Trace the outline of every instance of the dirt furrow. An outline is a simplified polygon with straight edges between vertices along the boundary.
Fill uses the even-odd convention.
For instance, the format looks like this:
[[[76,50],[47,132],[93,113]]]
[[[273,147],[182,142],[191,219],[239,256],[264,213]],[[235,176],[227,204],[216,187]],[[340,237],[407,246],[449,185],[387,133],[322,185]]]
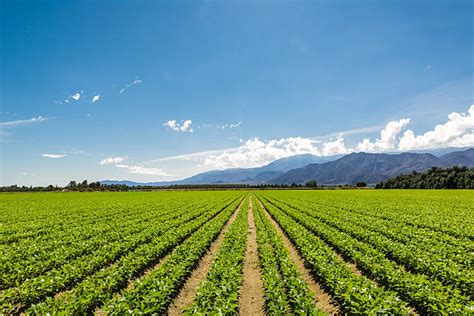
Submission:
[[[264,311],[265,301],[264,296],[263,283],[259,266],[258,247],[256,237],[256,230],[253,211],[253,200],[251,196],[248,214],[248,227],[246,251],[244,259],[243,276],[243,284],[240,292],[239,309],[240,315],[264,315]]]
[[[304,281],[308,286],[309,290],[313,293],[314,297],[314,302],[318,309],[327,313],[332,314],[339,314],[339,309],[336,302],[332,298],[313,278],[309,269],[305,265],[304,260],[300,256],[295,246],[291,242],[277,222],[273,219],[263,205],[259,199],[258,202],[261,206],[265,214],[279,234],[282,237],[285,247],[289,250],[291,258],[295,264],[301,276]]]
[[[205,279],[212,266],[212,263],[215,258],[224,239],[226,233],[230,226],[234,221],[245,199],[244,199],[235,212],[231,216],[215,240],[214,240],[209,249],[185,283],[178,295],[168,308],[168,315],[182,315],[185,309],[191,305],[195,297],[196,292],[199,286]]]

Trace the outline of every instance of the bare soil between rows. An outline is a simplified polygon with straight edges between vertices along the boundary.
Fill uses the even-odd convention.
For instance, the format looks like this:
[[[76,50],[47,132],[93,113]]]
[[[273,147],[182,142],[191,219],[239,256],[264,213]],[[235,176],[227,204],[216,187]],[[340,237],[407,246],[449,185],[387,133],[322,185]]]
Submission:
[[[168,308],[168,315],[182,315],[185,310],[192,305],[197,290],[200,285],[205,279],[212,266],[212,262],[216,257],[220,247],[229,228],[235,220],[244,202],[244,199],[242,202],[230,217],[216,238],[212,243],[209,249],[199,263],[196,269],[194,270],[181,289],[178,295]]]
[[[240,315],[264,315],[265,303],[263,284],[259,265],[258,246],[256,236],[256,230],[253,211],[253,199],[251,196],[248,214],[248,228],[246,248],[244,260],[243,275],[243,282],[240,293],[239,310]]]
[[[265,214],[271,223],[283,240],[285,247],[289,250],[291,259],[295,264],[297,269],[301,276],[303,280],[308,286],[309,289],[313,295],[315,305],[318,309],[322,311],[333,315],[335,314],[339,314],[339,308],[337,304],[334,300],[314,279],[311,275],[311,271],[307,268],[303,260],[299,254],[296,248],[289,239],[286,234],[276,221],[271,216],[263,205],[259,199],[258,202],[261,206]]]

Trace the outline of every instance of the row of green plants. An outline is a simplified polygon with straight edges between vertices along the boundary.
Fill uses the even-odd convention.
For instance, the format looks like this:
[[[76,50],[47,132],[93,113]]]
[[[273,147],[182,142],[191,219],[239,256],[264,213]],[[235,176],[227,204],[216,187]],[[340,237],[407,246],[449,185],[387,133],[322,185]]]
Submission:
[[[320,208],[316,209],[309,203],[302,201],[288,203],[275,199],[272,200],[277,202],[284,207],[288,207],[316,218],[326,224],[346,233],[362,242],[369,244],[384,254],[390,259],[405,267],[407,270],[418,273],[437,278],[443,284],[457,288],[467,295],[471,295],[474,288],[474,273],[470,265],[472,261],[474,254],[467,249],[463,248],[459,249],[455,256],[456,260],[451,260],[452,256],[447,258],[446,254],[456,246],[439,241],[428,249],[424,249],[425,239],[417,241],[411,241],[407,244],[386,237],[387,232],[392,230],[385,226],[378,226],[373,222],[367,223],[367,219],[359,222],[356,217],[352,217],[348,214],[344,212],[333,212],[327,208]],[[395,228],[392,233],[401,235],[404,232]],[[383,233],[376,231],[378,229],[372,229],[376,225]]]
[[[372,219],[383,219],[404,226],[433,231],[452,236],[463,242],[467,240],[474,240],[474,217],[472,217],[472,205],[474,205],[474,196],[470,190],[366,190],[359,191],[350,190],[335,190],[331,191],[266,191],[266,196],[277,197],[287,200],[289,198],[308,201],[315,206],[329,207],[354,214],[359,214]]]
[[[112,315],[135,314],[165,314],[169,305],[176,296],[189,275],[197,265],[221,230],[241,201],[237,201],[204,225],[187,239],[175,248],[172,252],[159,267],[134,282],[133,286],[125,290],[119,295],[107,302],[103,307],[103,312]]]
[[[389,289],[397,292],[402,298],[408,302],[420,312],[429,313],[467,313],[472,307],[472,302],[458,289],[450,286],[444,285],[439,281],[422,274],[411,273],[395,262],[387,258],[384,253],[373,247],[369,244],[358,240],[348,234],[328,225],[314,217],[278,204],[278,202],[267,200],[272,205],[302,225],[357,265],[365,274]]]
[[[255,215],[255,220],[257,235],[258,249],[264,289],[266,311],[269,315],[290,313],[304,315],[319,315],[323,313],[317,309],[313,301],[313,293],[310,292],[307,285],[302,279],[292,259],[288,250],[285,246],[282,238],[270,222],[258,200],[254,200],[253,207]]]
[[[223,207],[220,203],[213,207],[208,216],[199,209],[192,212],[184,212],[176,218],[164,223],[158,221],[140,233],[130,236],[117,242],[108,244],[89,255],[81,256],[60,267],[52,269],[43,274],[27,280],[16,287],[9,288],[0,293],[0,300],[2,303],[2,310],[8,312],[12,312],[26,308],[30,305],[52,297],[54,294],[68,289],[87,277],[104,268],[108,267],[121,258],[126,257],[131,253],[138,253],[141,249],[150,247],[150,242],[155,242],[163,238],[175,236],[177,231],[181,231],[180,226],[187,221],[194,223],[194,230],[205,223],[209,218],[213,214],[217,213]],[[180,239],[175,239],[173,243],[178,244],[185,236]],[[151,258],[156,258],[155,253],[151,253]]]
[[[62,237],[63,242],[60,246],[55,242],[55,238],[51,238],[51,243],[47,242],[40,242],[32,247],[27,247],[30,245],[23,245],[14,253],[7,253],[4,258],[5,264],[1,266],[1,288],[5,288],[18,286],[27,279],[30,279],[53,269],[59,269],[66,264],[70,264],[78,258],[82,258],[86,256],[93,258],[99,255],[104,248],[112,248],[116,245],[131,239],[138,243],[145,243],[153,238],[157,232],[155,228],[159,225],[166,225],[171,219],[180,222],[180,217],[189,213],[189,209],[185,208],[180,210],[168,213],[166,212],[144,212],[142,216],[135,216],[129,219],[124,219],[114,224],[112,229],[109,223],[105,222],[95,224],[101,227],[100,231],[96,231],[95,236],[79,237],[74,235]],[[26,258],[15,255],[22,252],[35,252]],[[206,210],[207,205],[201,206],[195,208],[198,213]],[[86,232],[90,230],[90,226],[83,226],[78,230]]]
[[[339,304],[341,312],[352,314],[405,314],[410,311],[406,303],[401,300],[394,292],[380,287],[374,282],[366,277],[354,274],[345,262],[334,251],[328,244],[316,236],[304,226],[295,220],[290,216],[269,202],[263,195],[259,195],[264,203],[265,207],[286,233],[292,242],[295,244],[306,263],[319,283],[324,286]]]
[[[204,281],[197,290],[193,304],[186,312],[186,314],[215,314],[224,315],[237,314],[239,310],[239,293],[243,280],[243,268],[247,237],[248,225],[248,220],[249,196],[241,206],[235,220],[224,235],[224,240],[220,246],[216,259],[213,261],[212,266]]]
[[[458,262],[471,269],[474,259],[474,242],[465,237],[461,238],[435,230],[409,225],[393,219],[382,218],[377,216],[382,210],[373,210],[363,213],[338,206],[337,203],[319,203],[320,201],[308,196],[301,197],[272,195],[272,198],[277,199],[285,203],[290,203],[313,210],[318,213],[322,213],[359,226],[371,231],[379,233],[393,240],[409,245],[415,246],[417,250],[436,255],[446,259]],[[404,214],[404,203],[400,201],[399,209],[393,212],[397,212],[399,218],[403,218]]]
[[[62,312],[78,314],[88,313],[112,298],[114,294],[126,287],[129,281],[136,277],[141,275],[145,270],[154,265],[162,259],[173,249],[178,246],[185,240],[195,232],[203,227],[206,223],[237,203],[237,198],[230,203],[222,204],[217,205],[209,211],[203,212],[194,212],[190,214],[188,218],[181,218],[177,220],[174,226],[168,226],[160,227],[165,233],[148,243],[141,245],[118,260],[111,265],[104,267],[100,270],[86,278],[71,290],[59,296],[49,297],[41,303],[31,306],[30,312],[42,314],[53,312],[57,313]]]

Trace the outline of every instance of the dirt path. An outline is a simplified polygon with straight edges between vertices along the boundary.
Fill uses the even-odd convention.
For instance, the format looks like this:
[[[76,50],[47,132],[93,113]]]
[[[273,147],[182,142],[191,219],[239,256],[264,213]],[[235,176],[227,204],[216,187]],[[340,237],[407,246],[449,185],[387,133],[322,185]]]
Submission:
[[[170,305],[168,309],[168,315],[182,315],[183,311],[191,305],[195,297],[195,294],[199,286],[205,279],[212,266],[212,263],[215,258],[220,247],[224,239],[224,236],[230,226],[234,221],[243,203],[243,201],[231,216],[217,237],[212,243],[209,249],[199,263],[198,267],[191,274],[175,299]]]
[[[288,238],[282,229],[276,221],[272,218],[268,212],[264,207],[260,200],[257,201],[265,211],[265,214],[279,234],[282,237],[285,247],[289,250],[291,258],[295,264],[299,273],[304,281],[308,286],[309,290],[314,294],[314,302],[318,309],[327,313],[332,314],[339,314],[339,309],[337,305],[329,294],[312,278],[310,270],[305,266],[304,261],[299,255],[297,250]]]
[[[259,262],[256,235],[256,230],[253,211],[253,199],[251,196],[248,214],[248,224],[249,226],[247,236],[247,242],[244,260],[243,275],[243,283],[240,292],[239,311],[240,315],[264,315],[264,309],[265,303],[263,285],[259,266]]]

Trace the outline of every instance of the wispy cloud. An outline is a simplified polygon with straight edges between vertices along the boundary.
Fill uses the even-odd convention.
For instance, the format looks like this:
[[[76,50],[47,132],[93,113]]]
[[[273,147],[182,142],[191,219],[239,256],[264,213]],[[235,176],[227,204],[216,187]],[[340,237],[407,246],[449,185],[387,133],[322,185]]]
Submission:
[[[10,121],[0,122],[0,128],[7,128],[16,127],[34,124],[43,122],[49,119],[41,116],[37,116],[39,117],[34,117],[29,119],[17,120]]]
[[[68,155],[64,154],[55,154],[45,153],[47,154],[43,154],[40,156],[47,158],[57,159],[66,157]]]
[[[240,121],[236,123],[231,123],[220,125],[217,127],[220,129],[231,129],[240,127],[242,125],[243,121]]]
[[[382,129],[386,125],[382,124],[377,124],[379,125],[367,126],[369,127],[358,128],[347,130],[332,133],[320,136],[310,137],[310,139],[317,140],[324,140],[332,138],[337,137],[342,134],[344,136],[351,136],[363,134],[366,134],[378,131]]]
[[[193,132],[193,130],[191,126],[192,125],[192,121],[190,120],[185,120],[180,123],[179,123],[175,120],[169,120],[163,124],[165,126],[174,131],[181,132]]]
[[[198,128],[212,128],[224,130],[225,129],[232,129],[240,127],[243,123],[243,121],[240,121],[236,123],[230,123],[220,124],[214,125],[216,124],[203,124],[196,127]]]
[[[100,165],[113,165],[122,163],[126,161],[127,159],[127,157],[125,156],[118,156],[116,157],[109,157],[104,159],[99,162]]]
[[[11,134],[7,131],[10,129],[41,123],[46,121],[50,119],[51,118],[45,118],[41,116],[37,116],[29,119],[15,120],[0,122],[0,141],[5,141]]]
[[[144,82],[140,79],[135,79],[135,80],[126,84],[125,87],[121,88],[119,91],[120,94],[124,93],[125,91],[133,86],[138,85]]]
[[[126,167],[129,173],[136,174],[146,175],[161,176],[165,176],[169,177],[174,175],[168,173],[163,170],[164,169],[150,167],[136,166],[128,166]]]

